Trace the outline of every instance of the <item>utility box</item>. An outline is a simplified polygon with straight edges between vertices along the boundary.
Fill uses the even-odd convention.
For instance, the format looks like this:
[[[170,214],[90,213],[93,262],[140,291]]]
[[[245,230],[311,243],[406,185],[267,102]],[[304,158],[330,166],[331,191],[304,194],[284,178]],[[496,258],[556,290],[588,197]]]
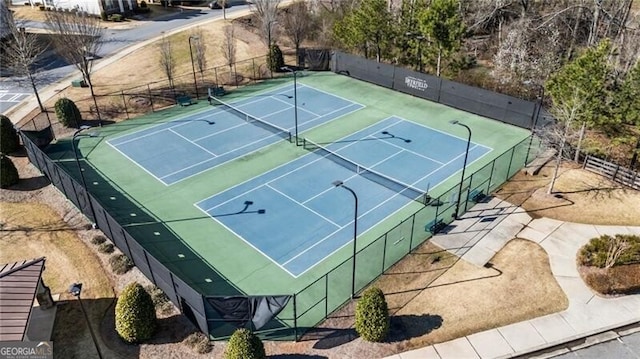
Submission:
[[[73,80],[71,83],[73,88],[74,87],[86,87],[84,80],[80,79],[76,79],[78,80]]]

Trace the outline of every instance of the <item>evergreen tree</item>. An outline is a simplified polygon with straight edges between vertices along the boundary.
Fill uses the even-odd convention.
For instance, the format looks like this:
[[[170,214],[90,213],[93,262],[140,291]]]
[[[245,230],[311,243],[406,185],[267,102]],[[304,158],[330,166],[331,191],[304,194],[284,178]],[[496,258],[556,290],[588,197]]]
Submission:
[[[459,8],[459,0],[433,0],[430,5],[421,12],[419,16],[419,24],[421,32],[427,35],[431,42],[435,47],[436,76],[440,76],[443,68],[442,64],[443,60],[447,60],[460,49],[465,32],[466,32],[462,17],[458,10]]]

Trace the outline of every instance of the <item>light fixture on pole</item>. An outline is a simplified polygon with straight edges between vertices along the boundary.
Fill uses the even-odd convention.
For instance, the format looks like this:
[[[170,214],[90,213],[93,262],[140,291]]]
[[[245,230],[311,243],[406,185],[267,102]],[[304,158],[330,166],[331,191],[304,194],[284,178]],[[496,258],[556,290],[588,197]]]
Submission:
[[[90,133],[87,135],[81,134],[81,132],[92,127],[83,124],[79,129],[75,131],[72,137],[72,148],[75,160],[78,170],[80,174],[81,182],[86,194],[86,199],[89,204],[90,209],[92,217],[91,220],[95,223],[91,226],[96,227],[96,218],[94,209],[90,198],[89,197],[89,190],[87,186],[82,167],[81,168],[77,152],[76,139],[78,137],[85,136],[92,137],[96,137],[98,133]]]
[[[93,341],[99,357],[101,359],[103,358],[94,332],[93,330],[86,311],[84,307],[81,299],[82,283],[73,283],[69,288],[69,293],[76,297],[77,297],[79,303],[84,316],[91,335]]]
[[[192,69],[193,74],[196,97],[197,98],[199,97],[198,93],[197,80],[195,70],[192,47],[191,40],[199,40],[199,36],[189,36],[188,42],[189,42],[190,57],[191,61]]]
[[[291,72],[293,74],[294,82],[294,123],[295,129],[294,127],[295,135],[295,142],[297,146],[299,146],[298,135],[298,116],[297,95],[297,72],[289,67],[286,66],[281,68],[282,70]]]
[[[353,195],[355,203],[354,215],[354,219],[353,248],[352,276],[352,281],[351,296],[352,300],[355,296],[355,287],[356,265],[356,258],[357,248],[356,244],[357,236],[357,231],[358,209],[358,198],[355,192],[344,184],[343,181],[337,180],[331,183],[336,187],[341,187],[349,191]]]
[[[455,125],[459,125],[465,127],[468,132],[468,137],[463,166],[462,171],[462,175],[459,187],[458,196],[455,211],[452,216],[457,219],[459,211],[462,194],[462,191],[464,180],[465,171],[468,158],[469,151],[471,140],[472,132],[470,128],[466,125],[462,123],[457,120],[453,120],[449,122]]]

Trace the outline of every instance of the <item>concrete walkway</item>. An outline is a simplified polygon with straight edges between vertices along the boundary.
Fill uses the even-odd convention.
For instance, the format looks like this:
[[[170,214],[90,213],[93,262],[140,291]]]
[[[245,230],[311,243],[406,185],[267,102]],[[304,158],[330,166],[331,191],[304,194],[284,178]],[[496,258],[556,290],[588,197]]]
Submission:
[[[614,298],[604,298],[596,295],[584,284],[577,270],[576,253],[589,239],[604,234],[640,234],[640,227],[620,226],[606,226],[570,223],[544,218],[534,220],[522,209],[495,198],[489,198],[485,202],[477,204],[460,219],[455,221],[441,233],[432,238],[432,242],[476,265],[483,266],[510,240],[517,237],[530,240],[540,244],[548,254],[553,275],[569,299],[569,308],[561,312],[477,333],[446,342],[387,357],[391,359],[427,359],[508,358],[535,352],[544,349],[627,325],[640,322],[640,295],[631,295]]]

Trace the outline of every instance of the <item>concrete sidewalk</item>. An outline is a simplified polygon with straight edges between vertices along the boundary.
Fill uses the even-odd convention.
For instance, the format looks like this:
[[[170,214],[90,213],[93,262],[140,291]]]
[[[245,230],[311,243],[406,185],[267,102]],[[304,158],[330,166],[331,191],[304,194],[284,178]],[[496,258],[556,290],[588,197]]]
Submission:
[[[477,204],[459,220],[455,221],[440,234],[433,237],[432,242],[478,266],[484,265],[510,240],[517,237],[530,240],[540,244],[548,254],[552,273],[569,300],[569,308],[561,312],[477,333],[446,342],[387,357],[395,359],[508,358],[527,354],[630,324],[640,322],[640,295],[630,295],[614,298],[604,298],[596,295],[584,284],[577,270],[576,253],[589,239],[604,234],[640,234],[640,227],[620,226],[606,226],[570,223],[544,218],[534,220],[522,209],[495,198],[490,198],[487,202]]]

